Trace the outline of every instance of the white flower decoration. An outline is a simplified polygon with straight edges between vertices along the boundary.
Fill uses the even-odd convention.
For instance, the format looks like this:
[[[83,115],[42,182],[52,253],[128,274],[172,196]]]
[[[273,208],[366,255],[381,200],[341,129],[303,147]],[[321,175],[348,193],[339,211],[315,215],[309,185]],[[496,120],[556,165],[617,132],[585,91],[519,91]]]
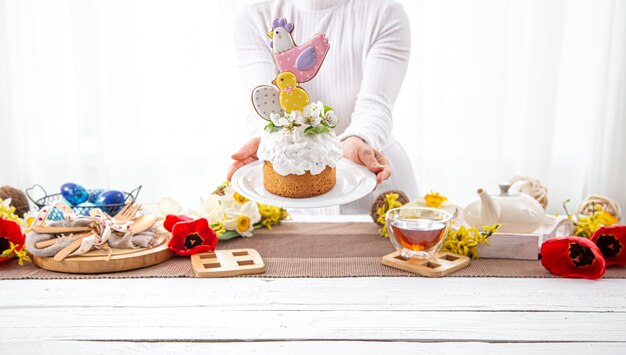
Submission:
[[[225,210],[225,218],[221,221],[224,228],[228,230],[233,230],[243,237],[251,237],[253,233],[254,224],[258,223],[261,219],[261,216],[258,210],[258,206],[255,202],[249,201],[241,205],[240,208],[235,207],[229,208]]]
[[[327,122],[330,127],[333,128],[338,124],[338,119],[333,110],[328,110],[324,116],[324,121]]]
[[[305,117],[304,116],[302,125],[307,126],[316,126],[320,124],[321,122],[321,118],[317,115],[315,116],[311,116]]]
[[[270,119],[274,126],[279,127],[286,126],[290,125],[290,121],[282,115],[276,114],[272,112],[270,115]]]
[[[159,210],[163,215],[174,214],[179,214],[181,210],[181,207],[179,203],[170,197],[163,197],[158,201],[157,206]]]

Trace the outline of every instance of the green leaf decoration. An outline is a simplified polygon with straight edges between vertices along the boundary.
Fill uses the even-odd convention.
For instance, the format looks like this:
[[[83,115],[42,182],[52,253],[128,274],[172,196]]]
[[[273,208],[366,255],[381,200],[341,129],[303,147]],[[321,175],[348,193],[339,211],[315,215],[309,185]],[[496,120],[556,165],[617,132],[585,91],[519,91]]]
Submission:
[[[324,104],[324,109],[323,113],[326,114],[329,110],[333,110],[333,108],[329,106],[325,105]]]
[[[307,127],[304,131],[305,134],[317,134],[326,133],[331,131],[331,128],[326,124],[323,123],[317,126],[313,126]]]
[[[275,126],[273,122],[271,121],[264,127],[264,131],[265,130],[269,132],[274,132],[280,129],[280,127]]]

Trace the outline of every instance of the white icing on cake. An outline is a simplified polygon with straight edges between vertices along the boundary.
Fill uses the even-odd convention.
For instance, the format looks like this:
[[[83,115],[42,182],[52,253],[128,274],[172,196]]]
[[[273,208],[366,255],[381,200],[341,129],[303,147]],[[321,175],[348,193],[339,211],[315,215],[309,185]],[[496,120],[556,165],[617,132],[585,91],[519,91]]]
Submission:
[[[327,166],[334,168],[338,162],[342,157],[342,146],[336,135],[333,131],[327,133],[315,134],[304,134],[304,127],[296,127],[290,130],[285,128],[274,132],[265,132],[261,140],[257,153],[259,160],[270,162],[277,173],[284,176],[291,174],[302,175],[307,171],[315,175],[321,173]]]

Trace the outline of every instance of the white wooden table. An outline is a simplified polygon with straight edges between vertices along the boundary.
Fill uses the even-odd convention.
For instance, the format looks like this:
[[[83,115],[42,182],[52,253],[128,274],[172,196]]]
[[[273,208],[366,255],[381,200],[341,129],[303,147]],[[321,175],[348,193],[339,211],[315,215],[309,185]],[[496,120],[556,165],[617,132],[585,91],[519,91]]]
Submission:
[[[187,353],[210,354],[389,354],[401,352],[405,354],[460,353],[526,354],[532,352],[565,354],[626,353],[626,280],[607,279],[592,281],[566,279],[428,278],[389,278],[283,279],[245,278],[213,279],[132,279],[0,281],[0,305],[2,317],[0,328],[0,354],[87,354],[148,353],[152,354]]]

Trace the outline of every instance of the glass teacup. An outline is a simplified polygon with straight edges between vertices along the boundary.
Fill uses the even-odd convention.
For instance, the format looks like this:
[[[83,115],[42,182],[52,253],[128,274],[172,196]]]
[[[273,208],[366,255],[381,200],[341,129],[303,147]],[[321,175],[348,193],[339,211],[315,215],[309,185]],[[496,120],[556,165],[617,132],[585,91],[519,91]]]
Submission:
[[[386,214],[387,229],[390,240],[396,249],[404,259],[414,258],[425,259],[434,258],[441,248],[451,222],[452,214],[442,210],[432,208],[418,207],[401,207],[389,210]]]

